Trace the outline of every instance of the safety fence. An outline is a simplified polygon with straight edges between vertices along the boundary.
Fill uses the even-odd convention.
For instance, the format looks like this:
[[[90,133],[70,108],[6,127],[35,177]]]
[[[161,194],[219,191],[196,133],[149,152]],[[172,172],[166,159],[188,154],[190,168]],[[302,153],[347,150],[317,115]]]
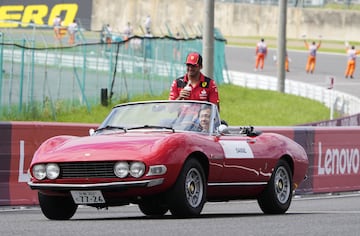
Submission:
[[[129,100],[135,96],[144,94],[158,95],[169,89],[172,81],[186,72],[184,61],[190,51],[202,52],[202,37],[183,38],[167,36],[159,37],[148,35],[125,38],[115,38],[108,42],[101,40],[98,32],[92,32],[78,31],[75,45],[68,45],[65,35],[63,39],[54,39],[53,30],[48,28],[33,29],[29,30],[3,30],[0,35],[0,117],[14,118],[25,115],[35,119],[38,114],[47,114],[55,120],[59,110],[66,112],[75,107],[84,106],[89,112],[92,106],[100,104],[104,105],[122,100]],[[224,82],[223,72],[226,68],[225,55],[225,39],[217,32],[214,45],[214,80],[219,84]]]

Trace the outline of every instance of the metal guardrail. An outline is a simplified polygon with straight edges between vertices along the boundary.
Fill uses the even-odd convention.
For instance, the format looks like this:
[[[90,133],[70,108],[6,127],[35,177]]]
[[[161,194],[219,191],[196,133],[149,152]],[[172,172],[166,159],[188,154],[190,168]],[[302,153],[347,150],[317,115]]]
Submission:
[[[288,0],[287,6],[300,7],[323,7],[328,4],[335,4],[347,6],[360,4],[360,0]],[[252,4],[257,5],[277,5],[279,4],[279,0],[216,0],[216,2],[226,3],[224,2],[231,3]]]
[[[340,112],[344,115],[352,115],[360,113],[360,98],[342,92],[327,88],[309,84],[291,80],[285,80],[285,93],[304,97],[321,102],[323,104],[327,107],[332,108]],[[277,91],[277,78],[269,76],[261,76],[256,74],[252,74],[233,71],[228,71],[230,80],[225,82],[249,88],[269,90]]]

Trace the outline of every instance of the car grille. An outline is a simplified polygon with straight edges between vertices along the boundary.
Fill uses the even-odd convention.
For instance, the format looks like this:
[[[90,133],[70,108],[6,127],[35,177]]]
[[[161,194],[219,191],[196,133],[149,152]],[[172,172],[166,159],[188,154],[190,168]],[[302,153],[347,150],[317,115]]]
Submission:
[[[61,177],[59,178],[116,178],[113,168],[114,168],[114,162],[74,162],[70,163],[59,163],[60,168],[61,172]]]

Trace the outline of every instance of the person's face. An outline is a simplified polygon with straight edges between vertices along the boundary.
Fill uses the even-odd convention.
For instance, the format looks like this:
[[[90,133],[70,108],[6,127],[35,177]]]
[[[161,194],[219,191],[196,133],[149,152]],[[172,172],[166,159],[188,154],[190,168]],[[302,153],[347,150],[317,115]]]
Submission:
[[[196,76],[200,73],[201,67],[201,66],[197,64],[197,65],[188,64],[186,66],[187,68],[187,72],[190,77],[192,77]]]
[[[203,129],[204,130],[208,131],[209,129],[211,113],[211,109],[210,108],[206,108],[208,109],[201,110],[199,114],[199,116],[200,124]]]

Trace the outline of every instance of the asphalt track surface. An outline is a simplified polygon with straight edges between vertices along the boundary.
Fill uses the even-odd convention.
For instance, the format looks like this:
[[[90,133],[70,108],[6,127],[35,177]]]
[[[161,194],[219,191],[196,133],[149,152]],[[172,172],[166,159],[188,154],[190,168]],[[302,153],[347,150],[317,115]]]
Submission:
[[[320,86],[326,88],[328,84],[328,77],[334,77],[334,90],[349,94],[360,98],[360,65],[356,65],[358,67],[355,71],[354,79],[345,79],[344,75],[347,62],[347,58],[345,52],[342,54],[327,53],[318,51],[317,56],[316,68],[313,74],[307,74],[305,71],[307,56],[307,51],[290,51],[289,49],[288,54],[291,60],[289,68],[290,68],[290,72],[286,72],[286,79],[293,80]],[[262,75],[277,77],[277,66],[272,57],[277,54],[275,49],[269,49],[268,55],[265,61],[264,70],[260,72],[254,72],[255,58],[255,48],[249,48],[226,46],[226,61],[229,70],[249,73],[264,74]]]
[[[205,235],[209,236],[216,235],[253,236],[290,235],[314,235],[318,236],[359,235],[360,209],[360,193],[334,196],[323,195],[314,197],[310,196],[294,198],[288,212],[282,215],[264,215],[254,200],[237,201],[224,203],[207,203],[200,217],[192,219],[173,219],[169,213],[161,218],[153,218],[144,216],[138,209],[136,205],[109,208],[108,210],[98,210],[94,208],[84,207],[79,208],[73,218],[67,221],[50,221],[43,216],[40,209],[36,207],[17,209],[0,209],[0,234],[4,236],[11,235],[50,235],[54,236],[61,235],[67,236],[72,235],[82,236],[103,235],[125,235],[130,236],[135,235],[160,236],[195,235],[200,236]]]

